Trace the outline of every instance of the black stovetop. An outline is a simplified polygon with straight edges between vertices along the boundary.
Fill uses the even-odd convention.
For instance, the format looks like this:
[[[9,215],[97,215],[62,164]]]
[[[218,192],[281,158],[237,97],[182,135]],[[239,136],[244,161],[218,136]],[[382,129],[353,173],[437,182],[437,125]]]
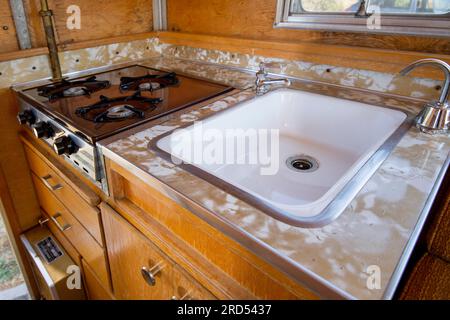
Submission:
[[[132,66],[91,76],[53,84],[49,86],[39,87],[20,92],[22,98],[45,113],[56,119],[70,130],[79,134],[92,143],[141,124],[232,90],[234,88],[186,76],[148,68],[141,66]]]

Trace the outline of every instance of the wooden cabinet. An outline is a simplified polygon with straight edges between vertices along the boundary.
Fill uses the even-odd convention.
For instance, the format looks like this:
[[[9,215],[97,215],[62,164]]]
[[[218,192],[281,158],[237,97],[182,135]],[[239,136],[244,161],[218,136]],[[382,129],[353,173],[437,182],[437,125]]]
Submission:
[[[85,183],[76,175],[63,166],[58,158],[32,138],[22,135],[25,152],[31,171],[32,178],[38,200],[43,213],[40,223],[46,223],[49,228],[55,236],[62,244],[70,256],[85,270],[84,276],[87,286],[92,288],[93,294],[96,298],[111,296],[110,292],[111,288],[109,269],[106,254],[100,210],[97,206],[102,201],[92,188]],[[83,260],[83,266],[80,265]]]
[[[76,213],[77,218],[83,226],[94,238],[101,246],[103,242],[100,217],[100,213],[97,207],[101,200],[96,194],[87,187],[82,187],[83,183],[72,176],[70,173],[65,172],[63,173],[55,167],[53,168],[45,162],[48,158],[43,159],[43,155],[39,154],[38,150],[33,150],[31,146],[26,144],[25,151],[31,170],[50,192],[54,194],[64,205]],[[76,190],[69,184],[76,184],[78,190]],[[72,177],[64,177],[69,174]]]
[[[156,300],[183,299],[210,299],[214,298],[207,290],[203,288],[190,277],[168,257],[163,253],[151,242],[105,203],[101,207],[110,264],[113,287],[117,299],[137,299]]]
[[[200,299],[209,297],[195,285],[191,286],[192,282],[184,276],[184,272],[177,272],[179,266],[216,297],[222,299],[318,299],[316,295],[307,288],[294,281],[269,264],[198,217],[191,212],[149,185],[133,173],[106,158],[107,173],[111,195],[111,205],[129,222],[155,244],[178,265],[171,271],[178,285],[174,290],[174,297],[178,299],[192,297]],[[106,218],[102,211],[102,215],[104,222]],[[105,227],[106,237],[108,233]]]
[[[57,228],[69,241],[93,269],[104,284],[109,283],[109,279],[108,270],[106,262],[105,252],[103,249],[72,214],[43,184],[34,174],[32,174],[35,190],[42,208],[47,214],[50,219],[49,223]]]
[[[314,293],[294,281],[168,197],[144,182],[126,169],[106,159],[108,181],[110,189],[110,197],[102,196],[112,207],[103,202],[89,184],[61,164],[59,159],[35,141],[22,137],[40,205],[49,227],[66,249],[69,255],[82,266],[85,284],[90,299],[140,299],[163,300],[240,299],[317,299]]]

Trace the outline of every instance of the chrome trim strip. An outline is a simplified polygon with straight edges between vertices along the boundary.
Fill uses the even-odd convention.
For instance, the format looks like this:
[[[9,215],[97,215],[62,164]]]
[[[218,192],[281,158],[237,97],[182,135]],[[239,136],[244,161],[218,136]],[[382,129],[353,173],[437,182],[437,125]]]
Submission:
[[[339,217],[350,203],[380,166],[388,157],[392,151],[404,135],[412,126],[416,116],[399,109],[385,106],[385,108],[396,110],[404,113],[408,116],[400,126],[374,153],[359,169],[355,175],[348,181],[338,194],[327,206],[322,212],[317,215],[310,217],[299,217],[275,207],[270,203],[251,194],[191,164],[183,163],[177,166],[214,185],[219,188],[278,220],[297,227],[310,228],[320,228],[330,223]],[[172,163],[172,155],[161,149],[157,145],[158,141],[172,134],[174,131],[192,126],[192,122],[183,126],[165,133],[150,141],[148,145],[148,148],[162,158]],[[230,111],[235,106],[217,112],[216,112],[200,120],[216,116],[220,113]]]
[[[153,0],[153,31],[163,31],[167,30],[167,5],[166,0]]]
[[[17,37],[21,50],[28,49],[32,47],[30,35],[28,27],[27,20],[24,7],[23,0],[9,0],[11,9],[16,30]]]
[[[445,162],[439,173],[434,185],[425,203],[418,220],[408,241],[399,261],[387,286],[383,296],[384,299],[392,299],[406,267],[424,226],[436,197],[444,179],[450,164],[450,151]]]

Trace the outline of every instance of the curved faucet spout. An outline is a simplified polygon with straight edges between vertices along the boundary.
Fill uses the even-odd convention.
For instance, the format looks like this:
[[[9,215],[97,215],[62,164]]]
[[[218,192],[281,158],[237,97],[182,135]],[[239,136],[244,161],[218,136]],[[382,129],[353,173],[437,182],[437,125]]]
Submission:
[[[443,105],[445,104],[448,98],[450,86],[450,65],[443,61],[437,59],[431,58],[419,60],[409,65],[400,72],[401,75],[406,75],[410,72],[417,67],[422,66],[431,66],[436,67],[444,71],[445,79],[443,87],[440,95],[439,102]]]

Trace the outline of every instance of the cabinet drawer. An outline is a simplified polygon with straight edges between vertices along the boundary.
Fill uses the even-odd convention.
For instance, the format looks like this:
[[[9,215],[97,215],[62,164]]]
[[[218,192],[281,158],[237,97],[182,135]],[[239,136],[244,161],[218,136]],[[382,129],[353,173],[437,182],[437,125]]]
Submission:
[[[37,195],[42,209],[49,215],[51,223],[53,223],[62,233],[81,255],[86,262],[90,265],[104,286],[109,288],[109,282],[108,271],[105,258],[105,252],[103,249],[77,220],[72,215],[56,197],[53,193],[49,191],[35,174],[32,174],[33,181],[35,185]]]
[[[70,209],[72,213],[102,247],[103,243],[101,227],[101,218],[99,210],[84,200],[56,171],[51,168],[32,150],[26,146],[25,151],[32,171],[49,191],[53,193],[56,197]]]
[[[85,285],[89,299],[90,300],[112,300],[114,299],[110,292],[102,285],[95,274],[92,270],[90,266],[82,259],[83,272],[85,281]]]

